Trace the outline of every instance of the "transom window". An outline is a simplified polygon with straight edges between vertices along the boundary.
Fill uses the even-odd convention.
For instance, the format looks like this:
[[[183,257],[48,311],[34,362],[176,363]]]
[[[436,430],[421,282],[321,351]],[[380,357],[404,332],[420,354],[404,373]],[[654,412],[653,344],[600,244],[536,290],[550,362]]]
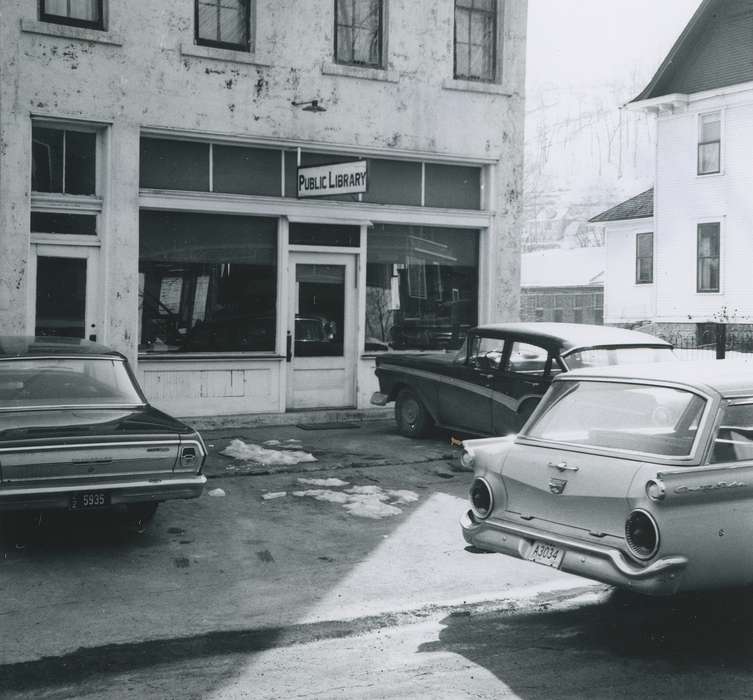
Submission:
[[[640,233],[636,235],[636,283],[639,284],[653,283],[653,233]]]
[[[252,0],[195,0],[195,12],[196,44],[237,50],[250,51],[250,4]]]
[[[697,292],[720,292],[720,224],[716,222],[699,224],[697,230]]]
[[[40,0],[40,20],[47,22],[99,29],[103,29],[103,0]]]
[[[341,63],[381,68],[383,64],[383,0],[335,0],[336,11],[335,52],[336,62]]]
[[[698,175],[720,173],[721,145],[721,117],[720,111],[699,116],[698,161]]]
[[[497,29],[497,0],[455,0],[455,35],[454,58],[454,78],[491,82],[496,81]]]

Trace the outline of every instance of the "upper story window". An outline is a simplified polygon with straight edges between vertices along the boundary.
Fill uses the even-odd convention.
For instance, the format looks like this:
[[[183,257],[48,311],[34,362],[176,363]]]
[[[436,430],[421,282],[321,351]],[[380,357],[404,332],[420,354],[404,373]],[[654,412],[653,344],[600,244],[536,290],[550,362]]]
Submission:
[[[653,283],[653,233],[640,233],[636,235],[636,284],[642,284]]]
[[[716,222],[699,224],[697,230],[697,292],[720,292],[720,224]]]
[[[40,20],[47,22],[97,29],[104,29],[103,14],[103,0],[40,0]]]
[[[251,0],[195,0],[195,21],[196,43],[201,45],[243,51],[250,51],[251,45],[250,38],[251,34],[250,27],[251,16],[250,9]]]
[[[336,25],[335,38],[335,58],[338,63],[379,68],[383,67],[383,10],[384,0],[335,0],[335,21]]]
[[[52,128],[33,125],[32,130],[32,166],[31,177],[32,191],[41,192],[80,195],[94,195],[96,191],[96,131],[79,131],[68,128]]]
[[[493,82],[497,79],[496,71],[497,51],[497,0],[455,0],[454,77],[460,79]]]
[[[705,114],[699,116],[698,154],[698,175],[719,173],[721,169],[721,116],[720,112]]]

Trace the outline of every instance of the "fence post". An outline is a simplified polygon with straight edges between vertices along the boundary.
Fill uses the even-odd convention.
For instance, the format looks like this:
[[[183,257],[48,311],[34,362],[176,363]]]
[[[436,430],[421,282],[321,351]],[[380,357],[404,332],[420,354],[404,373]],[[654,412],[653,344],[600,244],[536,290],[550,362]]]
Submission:
[[[716,359],[725,359],[726,349],[726,324],[722,323],[716,323],[715,326],[716,352]]]

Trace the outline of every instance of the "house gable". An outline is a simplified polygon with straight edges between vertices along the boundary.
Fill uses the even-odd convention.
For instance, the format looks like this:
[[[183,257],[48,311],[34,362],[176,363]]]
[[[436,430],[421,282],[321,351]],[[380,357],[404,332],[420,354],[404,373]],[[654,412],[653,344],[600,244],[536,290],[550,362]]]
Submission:
[[[732,85],[753,81],[753,0],[704,0],[646,89],[632,101],[636,102],[677,93],[688,94],[725,87]]]

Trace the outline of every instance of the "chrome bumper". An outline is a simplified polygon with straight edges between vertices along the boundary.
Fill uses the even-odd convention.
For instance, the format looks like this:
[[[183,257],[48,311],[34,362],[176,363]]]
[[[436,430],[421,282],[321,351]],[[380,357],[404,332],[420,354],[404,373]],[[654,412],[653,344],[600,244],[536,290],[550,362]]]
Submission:
[[[374,392],[371,397],[370,402],[372,404],[380,406],[384,406],[388,403],[389,399],[388,395],[380,392]]]
[[[677,592],[688,561],[684,556],[672,556],[659,559],[645,566],[641,566],[631,561],[620,551],[613,548],[581,541],[507,522],[476,519],[472,512],[468,511],[461,517],[461,525],[465,541],[479,549],[497,552],[526,560],[536,541],[541,541],[566,550],[559,570],[650,595],[671,595]]]
[[[189,477],[157,479],[123,482],[112,482],[104,481],[66,486],[60,485],[48,487],[0,488],[0,511],[39,510],[56,510],[69,508],[70,496],[75,493],[86,492],[105,492],[110,494],[111,506],[131,503],[196,498],[200,496],[206,482],[204,474]]]

